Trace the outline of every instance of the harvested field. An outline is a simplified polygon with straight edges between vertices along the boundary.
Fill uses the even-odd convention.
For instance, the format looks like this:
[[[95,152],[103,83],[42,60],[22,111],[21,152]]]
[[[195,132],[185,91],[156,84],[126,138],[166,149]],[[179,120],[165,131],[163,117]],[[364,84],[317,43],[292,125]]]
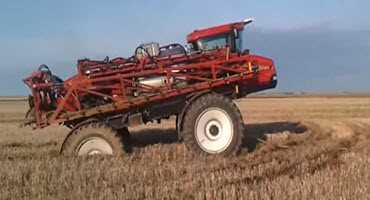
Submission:
[[[239,156],[230,158],[210,157],[200,157],[189,152],[182,143],[176,143],[174,123],[170,120],[158,125],[153,125],[131,129],[133,137],[133,153],[123,157],[110,157],[98,156],[78,158],[59,155],[59,149],[68,129],[59,127],[53,127],[36,131],[18,126],[26,109],[26,102],[6,100],[0,102],[0,199],[176,199],[370,199],[370,97],[336,97],[301,97],[267,98],[258,97],[243,99],[237,102],[245,120],[246,129],[242,152]]]

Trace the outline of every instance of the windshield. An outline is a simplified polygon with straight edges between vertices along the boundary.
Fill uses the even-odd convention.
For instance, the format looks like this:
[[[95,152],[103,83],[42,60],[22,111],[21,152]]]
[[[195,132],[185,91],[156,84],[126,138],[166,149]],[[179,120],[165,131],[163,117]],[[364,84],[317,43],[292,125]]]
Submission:
[[[205,50],[209,50],[221,48],[227,47],[225,46],[229,43],[228,40],[228,35],[219,35],[221,36],[217,36],[208,38],[201,39],[198,41],[198,45],[200,49]]]
[[[232,52],[241,52],[242,50],[242,31],[238,31],[234,34],[233,32],[226,34],[224,34],[207,38],[204,38],[197,41],[196,45],[196,49],[203,50],[212,50],[222,48],[224,48],[228,46],[231,48]]]

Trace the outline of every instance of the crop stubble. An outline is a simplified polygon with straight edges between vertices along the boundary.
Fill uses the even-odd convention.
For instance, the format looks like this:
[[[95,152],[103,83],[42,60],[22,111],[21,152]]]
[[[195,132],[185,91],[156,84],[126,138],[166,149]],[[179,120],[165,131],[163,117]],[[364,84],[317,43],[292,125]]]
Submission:
[[[369,156],[370,148],[370,97],[292,97],[288,98],[256,98],[244,99],[238,102],[246,123],[246,137],[241,155],[233,158],[207,157],[200,157],[187,151],[183,144],[176,142],[174,125],[171,120],[160,125],[132,128],[134,152],[126,157],[82,157],[78,158],[59,155],[58,150],[68,130],[57,126],[38,131],[17,127],[25,108],[24,102],[0,101],[0,199],[140,199],[144,198],[153,199],[222,199],[339,199],[368,199],[370,192],[369,184],[370,178]]]

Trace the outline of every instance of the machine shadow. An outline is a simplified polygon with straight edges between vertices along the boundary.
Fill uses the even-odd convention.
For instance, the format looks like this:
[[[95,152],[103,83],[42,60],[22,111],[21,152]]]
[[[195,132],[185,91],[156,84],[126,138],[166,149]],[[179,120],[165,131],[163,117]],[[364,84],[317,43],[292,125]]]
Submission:
[[[270,123],[245,124],[245,129],[243,142],[242,147],[247,149],[251,152],[255,150],[258,144],[261,143],[267,139],[266,135],[269,134],[287,133],[292,134],[299,134],[303,133],[307,131],[306,127],[300,123],[296,122],[272,122]],[[145,129],[137,131],[132,132],[131,137],[131,143],[133,147],[144,147],[157,144],[171,144],[179,142],[177,138],[176,130],[173,128],[166,129],[154,128],[149,129]]]
[[[298,122],[293,122],[283,121],[281,122],[260,123],[256,124],[245,124],[245,131],[242,146],[248,150],[249,152],[253,152],[260,143],[262,143],[267,140],[267,135],[279,134],[283,133],[294,134],[300,134],[304,133],[308,130],[307,127],[302,124]]]
[[[133,147],[143,147],[152,145],[157,144],[168,144],[177,143],[178,141],[177,136],[176,129],[172,128],[167,129],[155,128],[148,128],[150,129],[145,129],[137,131],[132,132],[131,137],[131,143]]]

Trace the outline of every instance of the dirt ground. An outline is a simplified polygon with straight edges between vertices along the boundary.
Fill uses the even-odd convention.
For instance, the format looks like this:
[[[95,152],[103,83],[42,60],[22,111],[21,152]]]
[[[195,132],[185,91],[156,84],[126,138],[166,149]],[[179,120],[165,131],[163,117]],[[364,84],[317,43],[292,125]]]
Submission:
[[[176,199],[370,199],[370,97],[340,96],[317,96],[313,97],[249,98],[236,102],[243,114],[246,128],[242,152],[239,156],[227,158],[213,157],[202,157],[191,154],[183,144],[176,142],[174,123],[170,120],[158,125],[153,125],[131,129],[133,137],[133,153],[122,157],[97,156],[89,157],[71,157],[59,155],[59,149],[68,129],[60,127],[51,127],[42,130],[34,131],[29,128],[18,127],[26,110],[26,103],[22,101],[0,100],[0,199]]]

